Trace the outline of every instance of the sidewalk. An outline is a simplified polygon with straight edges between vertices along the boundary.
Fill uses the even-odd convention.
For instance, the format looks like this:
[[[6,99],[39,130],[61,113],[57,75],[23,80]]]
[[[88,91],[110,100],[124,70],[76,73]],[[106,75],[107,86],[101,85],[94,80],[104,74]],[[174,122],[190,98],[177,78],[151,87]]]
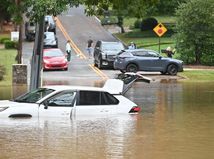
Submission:
[[[183,68],[184,66],[184,70],[214,70],[214,66],[210,66],[198,65],[184,65]]]

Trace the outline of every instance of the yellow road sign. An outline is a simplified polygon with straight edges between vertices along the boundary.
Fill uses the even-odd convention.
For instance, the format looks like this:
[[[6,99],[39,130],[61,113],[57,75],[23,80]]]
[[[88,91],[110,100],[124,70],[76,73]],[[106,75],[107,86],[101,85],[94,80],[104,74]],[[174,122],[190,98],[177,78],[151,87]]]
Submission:
[[[152,30],[160,37],[167,31],[166,27],[161,23],[160,23]]]

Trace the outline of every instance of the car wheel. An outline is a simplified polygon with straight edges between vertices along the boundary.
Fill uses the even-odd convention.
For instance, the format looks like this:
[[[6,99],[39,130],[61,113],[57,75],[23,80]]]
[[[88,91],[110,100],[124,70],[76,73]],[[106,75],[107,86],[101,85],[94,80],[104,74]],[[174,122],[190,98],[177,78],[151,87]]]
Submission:
[[[126,67],[126,71],[129,72],[137,72],[138,70],[138,66],[135,64],[130,64]]]
[[[97,64],[99,69],[102,69],[103,65],[102,67],[102,60],[103,59],[99,58],[98,63],[99,64]]]
[[[174,64],[170,64],[167,69],[168,74],[171,75],[177,75],[178,69],[176,65]]]

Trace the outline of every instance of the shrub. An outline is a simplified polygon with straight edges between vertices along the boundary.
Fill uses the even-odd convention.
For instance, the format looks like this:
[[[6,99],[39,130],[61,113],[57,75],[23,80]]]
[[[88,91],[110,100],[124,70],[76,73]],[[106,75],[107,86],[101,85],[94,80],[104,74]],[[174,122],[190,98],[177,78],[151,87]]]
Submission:
[[[152,17],[150,18],[144,19],[142,22],[140,27],[141,31],[152,30],[153,30],[154,27],[158,25],[158,21],[154,18]]]
[[[18,42],[10,41],[11,40],[6,40],[4,41],[5,47],[5,49],[12,49],[17,48]]]
[[[3,78],[6,72],[6,70],[4,66],[0,65],[0,80],[3,80]]]
[[[6,41],[10,40],[10,38],[8,37],[0,37],[0,44],[2,44]]]
[[[139,27],[140,29],[141,23],[141,22],[138,18],[134,23],[134,28],[138,29]]]

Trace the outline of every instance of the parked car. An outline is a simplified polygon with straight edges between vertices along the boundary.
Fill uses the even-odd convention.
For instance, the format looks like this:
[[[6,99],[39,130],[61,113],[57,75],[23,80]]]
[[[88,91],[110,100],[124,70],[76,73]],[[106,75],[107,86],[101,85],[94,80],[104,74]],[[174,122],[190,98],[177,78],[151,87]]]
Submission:
[[[102,88],[95,87],[79,86],[65,86],[61,85],[57,86],[46,86],[27,93],[16,98],[10,101],[6,100],[0,101],[0,118],[16,117],[59,117],[72,118],[72,116],[79,116],[83,115],[85,116],[102,115],[131,114],[135,114],[140,111],[140,107],[121,94],[123,87],[123,81],[116,79],[109,79]],[[118,87],[115,87],[115,83],[116,83]]]
[[[114,62],[114,68],[119,70],[122,72],[132,72],[143,71],[160,72],[163,74],[176,75],[178,71],[179,72],[183,71],[183,61],[175,59],[170,58],[166,58],[159,55],[156,51],[144,49],[137,49],[133,50],[129,50],[121,51],[116,58]]]
[[[97,68],[109,67],[113,67],[113,63],[115,59],[116,56],[120,51],[125,49],[125,46],[120,42],[113,42],[101,41],[97,41],[97,42],[94,49],[94,65],[97,66],[99,67]]]
[[[53,16],[47,15],[45,17],[45,31],[50,32],[54,32],[55,35],[56,33],[56,28],[55,19],[54,21]]]
[[[31,41],[33,41],[35,38],[35,32],[36,26],[35,28],[35,23],[31,22],[27,21],[29,22],[25,22],[25,34],[26,40]]]
[[[54,33],[52,32],[44,32],[44,48],[58,48],[58,40]]]
[[[68,69],[68,64],[67,57],[65,55],[60,49],[56,48],[55,49],[51,48],[52,49],[44,49],[43,52],[43,69],[46,70],[55,70],[59,69],[66,70]]]
[[[26,20],[25,25],[25,32],[26,40],[31,41],[35,40],[36,25],[35,23],[28,20]],[[56,28],[55,19],[54,21],[53,16],[47,15],[45,17],[45,32],[54,32],[55,35],[56,33]]]

